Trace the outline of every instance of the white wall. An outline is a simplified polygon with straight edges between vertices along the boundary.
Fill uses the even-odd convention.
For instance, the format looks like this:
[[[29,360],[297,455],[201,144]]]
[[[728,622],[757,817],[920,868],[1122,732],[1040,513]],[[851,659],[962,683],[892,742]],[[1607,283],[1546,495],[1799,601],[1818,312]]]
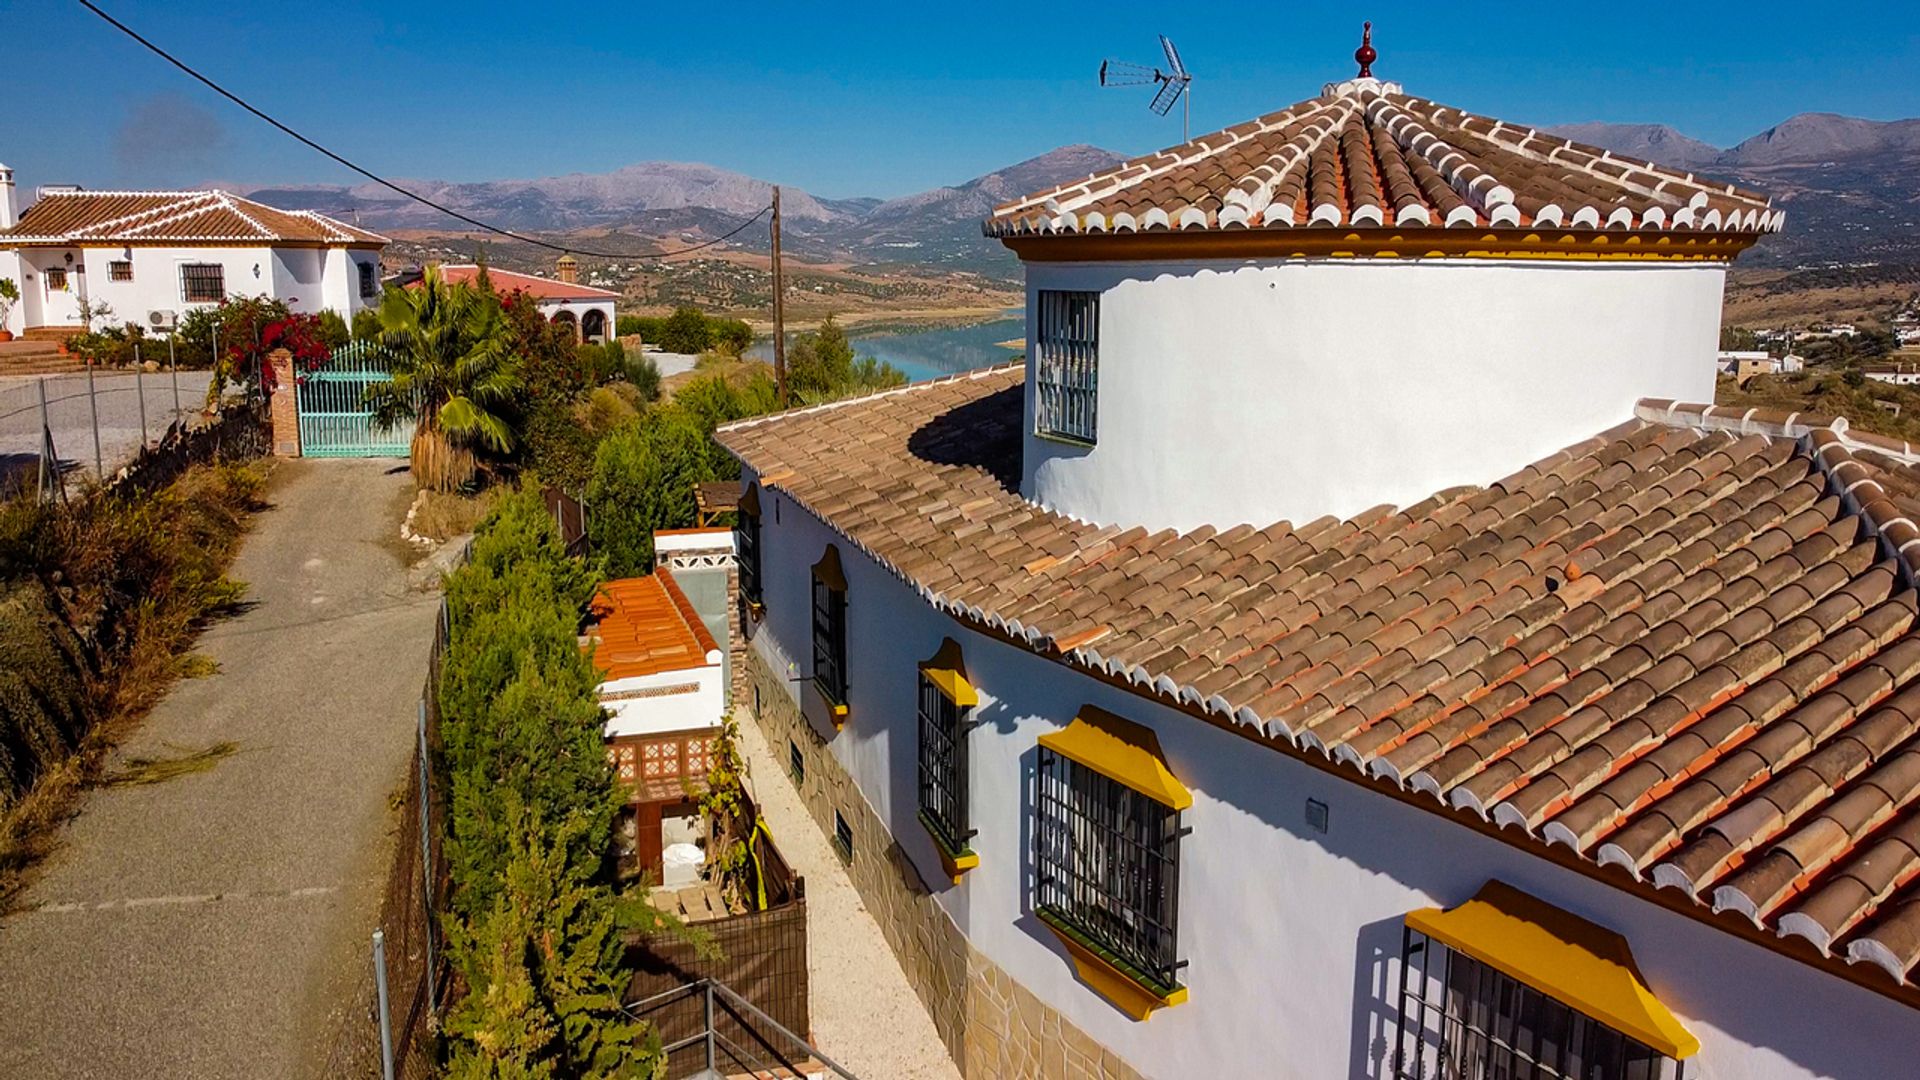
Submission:
[[[1098,445],[1090,449],[1036,437],[1028,416],[1022,491],[1042,504],[1087,521],[1184,529],[1347,515],[1383,503],[1406,505],[1452,485],[1494,481],[1560,448],[1632,417],[1632,405],[1643,396],[1711,401],[1725,268],[1723,264],[1557,262],[1553,260],[1305,260],[1146,264],[1027,264],[1029,342],[1037,339],[1034,297],[1040,288],[1101,291]]]
[[[34,276],[32,283],[0,268],[0,276],[15,276],[24,297],[8,324],[17,333],[32,325],[78,325],[81,284],[94,304],[105,303],[112,312],[95,326],[135,322],[146,326],[149,311],[172,311],[181,316],[196,307],[213,304],[187,304],[182,300],[181,265],[188,263],[217,263],[223,267],[225,292],[232,297],[273,296],[282,299],[296,312],[316,313],[324,309],[336,310],[349,320],[355,312],[378,302],[359,299],[357,262],[377,263],[378,253],[370,250],[248,247],[140,247],[109,246],[79,249],[25,248],[18,253]],[[69,290],[46,304],[40,268],[64,265],[68,251],[76,257],[69,269]],[[123,260],[133,262],[133,281],[111,282],[108,264]],[[0,253],[0,267],[4,266],[9,253]],[[72,269],[84,265],[84,276]]]
[[[13,304],[4,321],[0,321],[0,328],[18,334],[22,332],[26,324],[25,298],[26,284],[22,279],[22,272],[18,253],[12,250],[0,249],[0,277],[12,280],[22,293],[20,300]]]
[[[655,734],[677,731],[697,730],[718,726],[725,712],[725,685],[719,653],[714,651],[704,666],[607,681],[599,686],[601,698],[633,691],[691,685],[695,688],[688,692],[624,700],[602,701],[610,715],[605,726],[606,737]]]
[[[537,309],[550,320],[562,311],[570,312],[575,321],[575,333],[580,334],[581,321],[589,310],[598,310],[605,317],[605,333],[602,340],[611,340],[616,332],[615,301],[611,298],[603,300],[543,300],[537,303]]]
[[[1402,916],[1415,907],[1458,904],[1493,876],[1625,934],[1650,985],[1704,1043],[1686,1076],[1708,1080],[1784,1080],[1823,1076],[1862,1080],[1914,1075],[1912,1049],[1920,1044],[1920,1012],[1552,863],[1019,649],[967,631],[778,492],[762,491],[766,612],[751,646],[778,671],[801,678],[786,684],[950,914],[978,949],[1079,1027],[1151,1077],[1253,1076],[1312,1079],[1382,1076],[1369,1050],[1393,1014]],[[1179,941],[1192,1000],[1138,1024],[1080,984],[1057,943],[1027,907],[1030,795],[1037,735],[1064,725],[1084,702],[1098,705],[1155,729],[1173,771],[1195,794],[1181,851]],[[960,641],[985,724],[971,735],[971,807],[981,865],[952,887],[916,817],[915,671],[947,635]],[[837,542],[849,584],[849,720],[838,734],[825,722],[810,684],[809,571],[827,542]],[[1313,833],[1303,822],[1309,797],[1330,806],[1329,832]]]

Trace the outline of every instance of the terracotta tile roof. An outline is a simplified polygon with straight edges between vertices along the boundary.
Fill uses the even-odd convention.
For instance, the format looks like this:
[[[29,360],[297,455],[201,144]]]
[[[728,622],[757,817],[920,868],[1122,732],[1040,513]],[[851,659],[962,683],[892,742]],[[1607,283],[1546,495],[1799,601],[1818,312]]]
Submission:
[[[696,669],[720,662],[719,648],[669,570],[663,567],[650,576],[607,581],[596,596],[589,611],[594,623],[588,634],[594,648],[594,660],[608,681],[664,672]]]
[[[489,267],[488,274],[495,290],[503,294],[514,291],[521,291],[536,299],[566,299],[589,300],[618,299],[619,293],[604,289],[576,284],[571,284],[527,274]],[[478,276],[478,267],[474,265],[449,265],[440,267],[448,283],[470,282]],[[409,288],[417,284],[418,278],[408,282]]]
[[[1563,845],[1629,890],[1672,889],[1712,913],[1736,912],[1776,935],[1803,938],[1825,955],[1878,966],[1903,984],[1920,977],[1920,652],[1914,584],[1920,541],[1912,513],[1920,486],[1914,447],[1852,432],[1843,419],[1644,402],[1637,417],[1483,488],[1450,489],[1404,510],[1382,507],[1349,518],[1183,533],[1092,526],[1043,511],[1017,496],[1024,372],[1016,365],[720,429],[719,441],[760,475],[954,616],[1108,678],[1369,782],[1432,798],[1434,809],[1504,825],[1522,844]]]
[[[103,243],[140,245],[176,241],[230,241],[240,243],[284,243],[380,246],[388,243],[387,238],[311,211],[283,211],[224,191],[124,192],[79,190],[49,192],[24,211],[12,230],[0,230],[0,242],[51,244]]]
[[[1650,231],[1688,230],[1751,234],[1780,231],[1785,216],[1765,196],[1696,175],[1612,154],[1523,126],[1511,125],[1397,92],[1398,86],[1363,80],[1327,89],[1323,96],[998,207],[983,227],[988,236],[1164,230],[1330,226],[1349,228],[1539,228]]]

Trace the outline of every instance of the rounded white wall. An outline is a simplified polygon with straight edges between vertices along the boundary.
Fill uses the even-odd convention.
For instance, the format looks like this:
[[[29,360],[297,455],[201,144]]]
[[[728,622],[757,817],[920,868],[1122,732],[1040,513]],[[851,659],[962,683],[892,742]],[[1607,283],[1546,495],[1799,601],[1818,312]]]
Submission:
[[[1098,445],[1086,447],[1033,435],[1031,364],[1022,492],[1049,509],[1099,523],[1183,529],[1348,515],[1379,504],[1408,505],[1451,485],[1490,483],[1558,449],[1630,418],[1642,397],[1712,400],[1725,264],[1461,259],[1302,259],[1253,262],[1027,264],[1029,343],[1038,339],[1035,298],[1040,289],[1099,291]]]

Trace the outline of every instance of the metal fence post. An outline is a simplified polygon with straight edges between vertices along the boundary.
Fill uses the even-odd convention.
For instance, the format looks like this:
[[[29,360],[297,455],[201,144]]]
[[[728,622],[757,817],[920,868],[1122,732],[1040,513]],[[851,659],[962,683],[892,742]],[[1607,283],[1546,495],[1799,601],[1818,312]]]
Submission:
[[[430,1014],[437,1015],[437,997],[434,940],[435,935],[434,872],[431,840],[428,748],[426,727],[427,704],[424,695],[418,705],[418,777],[420,804],[420,833],[423,893],[422,900],[425,930],[427,987]]]
[[[383,1073],[383,1080],[395,1080],[395,1067],[390,1018],[388,983],[384,949],[384,932],[377,928],[372,935],[373,962],[375,967]]]
[[[168,340],[169,352],[169,365],[171,376],[174,407],[174,421],[178,422],[183,411],[181,402],[176,353],[176,336],[170,332]]]
[[[144,392],[144,370],[140,355],[139,346],[137,342],[134,347],[135,359],[136,392],[137,396],[143,449],[149,441],[149,432]]]
[[[105,482],[94,374],[94,363],[89,359],[86,365],[89,403],[92,421],[92,429],[96,463],[96,477],[101,483]]]
[[[714,1015],[714,992],[712,980],[706,980],[704,999],[705,1025],[706,1029],[705,1035],[706,1067],[709,1073],[717,1075],[716,1068],[716,1037]]]
[[[35,379],[42,430],[41,439],[37,497],[44,502],[48,499],[49,489],[56,478],[58,464],[52,438],[45,387],[45,377]]]

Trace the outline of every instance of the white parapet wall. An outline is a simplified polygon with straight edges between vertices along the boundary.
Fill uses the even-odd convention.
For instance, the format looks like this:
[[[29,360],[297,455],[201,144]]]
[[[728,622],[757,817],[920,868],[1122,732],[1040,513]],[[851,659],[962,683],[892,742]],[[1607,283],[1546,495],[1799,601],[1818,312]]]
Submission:
[[[1091,290],[1100,293],[1097,444],[1088,447],[1033,435],[1031,362],[1022,493],[1051,509],[1097,523],[1185,529],[1344,516],[1380,504],[1407,505],[1453,485],[1490,483],[1571,443],[1630,419],[1641,397],[1712,401],[1725,272],[1722,262],[1437,258],[1314,259],[1161,263],[1027,263],[1029,342],[1035,342],[1039,290]]]

